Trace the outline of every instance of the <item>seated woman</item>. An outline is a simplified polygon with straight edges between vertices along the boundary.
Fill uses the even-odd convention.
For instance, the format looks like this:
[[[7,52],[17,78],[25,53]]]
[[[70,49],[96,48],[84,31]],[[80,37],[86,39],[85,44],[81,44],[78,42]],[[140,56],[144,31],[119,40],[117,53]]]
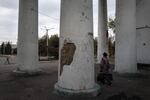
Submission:
[[[107,83],[109,85],[113,84],[111,82],[112,78],[112,74],[109,73],[110,66],[109,61],[107,57],[107,52],[106,54],[104,51],[103,56],[100,63],[100,72],[98,76],[99,77],[98,80],[104,84]]]

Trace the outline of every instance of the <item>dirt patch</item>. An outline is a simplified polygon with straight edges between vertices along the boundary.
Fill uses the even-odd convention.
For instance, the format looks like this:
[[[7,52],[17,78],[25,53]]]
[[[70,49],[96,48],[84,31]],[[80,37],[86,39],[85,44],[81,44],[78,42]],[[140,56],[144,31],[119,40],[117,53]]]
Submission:
[[[142,100],[142,98],[138,96],[134,95],[130,97],[127,97],[127,94],[123,92],[120,93],[109,97],[105,100]]]

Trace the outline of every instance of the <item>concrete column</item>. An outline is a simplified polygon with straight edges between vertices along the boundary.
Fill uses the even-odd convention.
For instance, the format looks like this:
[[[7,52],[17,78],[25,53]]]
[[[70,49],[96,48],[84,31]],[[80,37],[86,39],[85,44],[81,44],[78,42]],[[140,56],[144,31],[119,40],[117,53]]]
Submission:
[[[76,94],[80,93],[87,94],[85,93],[94,94],[92,93],[97,94],[100,88],[95,82],[94,61],[93,37],[93,17],[92,0],[61,0],[61,10],[60,31],[60,59],[59,64],[58,81],[55,86],[56,90],[61,93],[62,92],[68,94]]]
[[[17,70],[19,71],[26,72],[33,72],[37,71],[38,67],[38,0],[19,0],[19,17],[18,34],[18,42],[17,51],[18,49],[17,56],[17,60],[18,66]]]
[[[149,3],[150,5],[150,0],[137,0],[136,7],[137,5],[136,13],[137,11],[136,15],[137,17],[136,21],[137,20],[136,24],[137,32],[136,31],[137,35],[137,62],[139,63],[146,64],[150,64],[150,56],[147,55],[149,55],[150,47],[150,22],[149,17],[150,19],[150,13],[147,13],[147,10],[148,12],[150,8]]]
[[[116,4],[116,42],[115,60],[115,70],[120,73],[133,73],[137,71],[136,51],[136,0],[115,0],[117,1]]]
[[[99,10],[98,23],[98,42],[97,57],[98,63],[100,63],[100,61],[104,52],[108,53],[108,34],[107,19],[107,0],[99,0],[98,3],[99,1],[99,5],[98,12]]]

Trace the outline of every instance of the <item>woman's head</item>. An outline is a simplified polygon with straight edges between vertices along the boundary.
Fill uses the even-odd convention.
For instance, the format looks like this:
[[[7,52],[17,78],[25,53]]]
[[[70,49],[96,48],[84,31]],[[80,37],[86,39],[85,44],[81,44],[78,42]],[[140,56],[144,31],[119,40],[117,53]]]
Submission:
[[[107,57],[107,53],[105,51],[103,54],[104,57]]]

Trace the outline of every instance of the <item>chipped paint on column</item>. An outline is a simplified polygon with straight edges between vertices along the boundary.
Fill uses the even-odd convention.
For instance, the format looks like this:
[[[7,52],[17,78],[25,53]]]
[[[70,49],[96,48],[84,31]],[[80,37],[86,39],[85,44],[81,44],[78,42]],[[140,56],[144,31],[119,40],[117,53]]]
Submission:
[[[19,16],[18,33],[18,52],[17,57],[18,69],[22,71],[35,71],[37,69],[38,65],[38,12],[37,14],[38,8],[38,0],[19,0]]]
[[[62,0],[61,3],[61,12],[60,31],[60,60],[59,64],[58,81],[58,86],[64,89],[75,90],[84,90],[94,88],[95,84],[94,71],[94,59],[93,40],[93,19],[92,4],[92,0]],[[63,54],[62,50],[64,47],[64,46],[66,43],[75,45],[71,47],[74,48],[73,51],[70,56],[73,57],[73,58],[69,64],[63,64],[63,67],[61,64],[64,59],[65,58],[61,58]]]
[[[99,7],[98,12],[99,10],[98,23],[98,43],[97,56],[97,60],[99,64],[100,62],[100,61],[104,52],[107,52],[108,54],[108,38],[107,40],[108,36],[107,19],[107,0],[100,0],[98,1],[99,3]]]
[[[61,54],[59,55],[61,55],[60,66],[60,76],[62,73],[64,65],[70,65],[72,63],[74,55],[76,48],[75,44],[73,43],[71,43],[66,41],[65,40],[64,45],[61,50]]]
[[[115,70],[120,73],[135,73],[137,70],[136,47],[136,0],[116,0],[116,19],[116,40],[115,45],[116,43],[115,54]]]

